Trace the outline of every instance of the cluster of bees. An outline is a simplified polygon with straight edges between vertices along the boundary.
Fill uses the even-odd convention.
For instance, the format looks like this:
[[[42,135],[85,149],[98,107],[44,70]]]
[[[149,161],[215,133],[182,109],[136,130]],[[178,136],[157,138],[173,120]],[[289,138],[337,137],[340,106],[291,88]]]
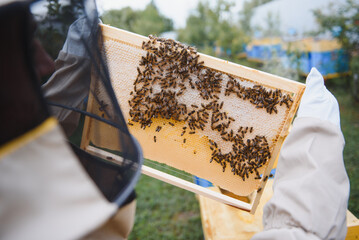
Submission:
[[[210,148],[212,151],[212,156],[210,162],[214,161],[221,165],[224,173],[227,165],[231,168],[231,172],[235,175],[242,177],[243,181],[251,174],[255,173],[255,179],[260,179],[260,175],[258,171],[258,168],[262,167],[271,157],[269,146],[267,141],[264,136],[255,136],[255,138],[244,141],[243,137],[237,134],[227,141],[232,141],[232,150],[227,153],[222,153],[216,142],[209,140],[210,144]]]
[[[226,76],[228,79],[224,94],[228,96],[234,93],[243,100],[247,100],[258,108],[264,108],[268,114],[278,113],[277,106],[285,104],[289,109],[293,100],[279,90],[268,90],[259,85],[248,87],[242,86],[231,76],[206,67],[199,60],[199,56],[195,48],[187,46],[173,40],[149,36],[149,40],[142,43],[142,47],[147,53],[141,59],[137,70],[138,74],[134,83],[134,91],[130,92],[131,98],[128,102],[130,106],[130,124],[136,122],[144,129],[152,125],[153,119],[160,118],[169,120],[169,125],[174,126],[175,121],[187,123],[182,129],[183,142],[186,142],[185,134],[192,134],[210,127],[212,131],[218,131],[223,141],[232,144],[232,150],[224,154],[216,142],[209,140],[209,144],[212,154],[210,161],[220,164],[224,171],[228,165],[234,175],[238,175],[244,180],[252,173],[256,173],[256,178],[261,178],[257,169],[263,166],[271,156],[269,146],[265,136],[256,136],[252,139],[246,139],[246,135],[253,132],[253,127],[241,127],[235,131],[230,126],[236,120],[223,110],[223,103],[218,96],[222,90],[222,81]],[[180,96],[190,89],[197,92],[203,100],[201,104],[186,104],[180,101]],[[157,125],[156,132],[161,131],[162,127]],[[154,143],[158,140],[154,135]]]
[[[281,90],[277,89],[274,91],[270,90],[266,90],[263,86],[259,85],[255,85],[252,87],[245,87],[240,85],[233,77],[229,76],[229,80],[227,84],[225,92],[225,96],[229,96],[232,94],[236,94],[237,97],[245,100],[249,100],[252,104],[256,105],[256,108],[262,108],[266,109],[266,112],[270,114],[274,113],[278,114],[277,105],[282,106],[284,103],[288,109],[292,106],[293,100],[290,96],[286,94],[282,94]]]

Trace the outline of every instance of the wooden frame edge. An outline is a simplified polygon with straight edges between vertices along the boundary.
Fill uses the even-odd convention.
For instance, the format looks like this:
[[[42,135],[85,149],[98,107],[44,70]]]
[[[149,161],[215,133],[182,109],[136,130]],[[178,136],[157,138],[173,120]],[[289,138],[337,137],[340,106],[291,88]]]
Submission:
[[[142,166],[141,172],[146,175],[157,179],[175,186],[209,198],[220,202],[246,211],[251,212],[253,204],[246,203],[239,200],[211,190],[171,175],[152,168],[147,166]],[[88,146],[84,149],[99,157],[106,159],[111,159],[113,162],[122,164],[122,160],[123,161],[121,157],[114,154],[92,146]]]
[[[238,64],[234,63],[201,53],[197,53],[200,55],[200,60],[204,62],[204,66],[215,69],[222,72],[224,70],[228,73],[236,76],[242,78],[247,75],[244,79],[248,81],[255,81],[263,85],[277,88],[282,89],[289,92],[298,92],[305,84],[291,80],[268,73],[264,72],[254,69]],[[143,40],[148,42],[149,38],[141,35],[124,30],[109,26],[104,24],[100,24],[104,38],[111,38],[116,39],[128,44],[131,43],[130,45],[141,48]]]

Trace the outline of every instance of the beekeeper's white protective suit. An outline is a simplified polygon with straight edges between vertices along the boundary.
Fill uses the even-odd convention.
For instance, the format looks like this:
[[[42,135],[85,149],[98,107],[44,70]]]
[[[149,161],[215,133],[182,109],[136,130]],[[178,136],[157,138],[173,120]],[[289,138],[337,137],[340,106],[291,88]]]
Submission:
[[[346,213],[349,194],[349,182],[343,161],[344,139],[340,127],[339,106],[334,96],[325,88],[323,77],[314,67],[306,79],[307,86],[291,131],[284,143],[279,158],[273,187],[274,195],[264,207],[263,221],[264,231],[257,234],[251,239],[255,240],[286,239],[344,239],[346,235]]]
[[[0,240],[13,240],[26,239],[31,240],[52,239],[126,239],[134,223],[135,201],[118,208],[117,204],[109,202],[103,195],[84,169],[68,144],[63,131],[54,117],[48,116],[43,121],[0,145]],[[87,92],[76,83],[86,75],[91,70],[87,60],[75,55],[67,41],[56,65],[57,70],[46,92],[47,97],[62,97],[69,101],[74,100],[66,97],[65,93],[72,92],[82,101]],[[10,42],[12,38],[26,45],[32,45],[34,40],[29,38],[29,43],[23,39],[18,39],[19,32],[25,34],[31,30],[28,23],[29,11],[28,1],[6,1],[0,3],[1,14],[6,13],[8,22],[4,23],[7,32],[15,33],[6,35]],[[34,79],[34,75],[28,74],[28,69],[34,66],[27,66],[21,44],[20,46],[12,47],[20,49],[13,58],[2,55],[0,59],[16,59],[17,70],[21,73],[21,79]],[[10,124],[6,116],[9,112],[2,112],[0,119],[5,126]],[[19,105],[31,108],[33,99],[43,101],[42,97],[28,99],[32,103]],[[0,70],[0,76],[7,76],[9,71],[2,66]],[[45,50],[34,47],[34,54],[44,54]],[[66,119],[59,112],[55,112],[60,121]],[[76,107],[81,103],[75,101],[68,105]],[[40,62],[34,61],[35,68],[44,67],[36,65]],[[19,79],[11,78],[3,81],[15,81]],[[10,92],[10,96],[16,96],[17,92]],[[29,87],[26,91],[32,93],[33,89]],[[37,56],[44,60],[47,56]],[[11,29],[13,22],[16,27]],[[28,96],[18,96],[24,99]],[[5,101],[7,96],[2,96]],[[13,46],[2,46],[9,48]]]

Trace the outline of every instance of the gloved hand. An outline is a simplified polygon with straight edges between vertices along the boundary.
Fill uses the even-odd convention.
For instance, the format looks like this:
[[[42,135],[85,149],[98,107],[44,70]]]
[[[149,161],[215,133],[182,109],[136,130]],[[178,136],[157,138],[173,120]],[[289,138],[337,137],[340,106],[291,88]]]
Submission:
[[[346,214],[349,195],[349,180],[344,166],[343,157],[344,139],[340,130],[339,106],[335,98],[325,87],[323,77],[314,67],[307,78],[307,87],[305,91],[292,129],[283,144],[279,157],[273,188],[273,196],[266,204],[263,211],[263,221],[264,231],[257,234],[252,238],[253,240],[276,239],[344,239],[346,235]]]
[[[323,120],[329,121],[336,125],[340,128],[340,120],[339,107],[338,103],[336,99],[327,89],[324,84],[324,80],[322,76],[317,69],[313,67],[306,80],[306,89],[304,93],[297,113],[297,117],[308,117],[317,118]]]

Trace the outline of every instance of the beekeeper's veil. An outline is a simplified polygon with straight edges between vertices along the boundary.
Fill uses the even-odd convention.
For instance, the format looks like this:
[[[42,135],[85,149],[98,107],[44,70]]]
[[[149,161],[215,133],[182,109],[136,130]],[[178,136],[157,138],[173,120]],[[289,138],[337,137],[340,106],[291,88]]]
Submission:
[[[37,22],[37,36],[49,54],[56,58],[55,71],[48,79],[43,79],[44,83],[42,89],[45,96],[45,101],[49,104],[51,112],[58,118],[66,134],[71,141],[74,150],[85,168],[107,199],[120,205],[129,197],[139,177],[142,163],[142,155],[141,150],[137,142],[129,132],[124,118],[111,85],[111,80],[107,68],[106,54],[101,53],[102,43],[101,29],[99,27],[100,20],[96,8],[95,0],[66,0],[48,1],[37,1],[32,4],[31,8]],[[111,127],[117,134],[117,139],[109,139],[101,135],[101,129],[93,127],[99,124],[103,127]],[[103,140],[117,145],[111,153],[119,157],[99,155],[106,145]],[[92,138],[87,137],[90,131]]]

